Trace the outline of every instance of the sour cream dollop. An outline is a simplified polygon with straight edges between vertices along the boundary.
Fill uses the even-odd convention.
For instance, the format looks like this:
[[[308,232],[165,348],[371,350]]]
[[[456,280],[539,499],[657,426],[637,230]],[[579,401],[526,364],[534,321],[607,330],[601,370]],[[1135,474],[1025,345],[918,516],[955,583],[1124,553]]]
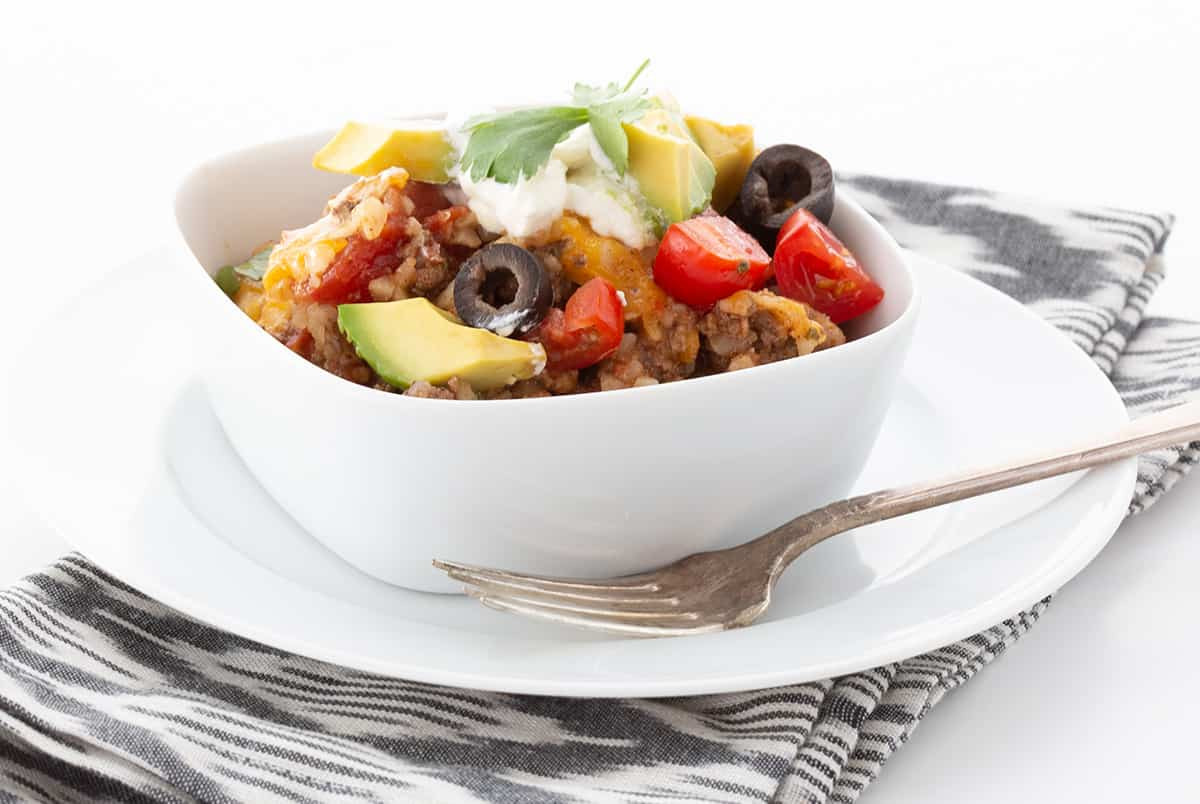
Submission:
[[[545,231],[568,210],[587,218],[593,230],[602,235],[615,238],[637,250],[655,242],[653,223],[645,210],[632,177],[619,177],[594,136],[589,125],[583,124],[552,150],[550,158],[534,175],[510,184],[487,178],[475,182],[465,171],[457,177],[470,208],[484,228],[516,238],[528,238]]]

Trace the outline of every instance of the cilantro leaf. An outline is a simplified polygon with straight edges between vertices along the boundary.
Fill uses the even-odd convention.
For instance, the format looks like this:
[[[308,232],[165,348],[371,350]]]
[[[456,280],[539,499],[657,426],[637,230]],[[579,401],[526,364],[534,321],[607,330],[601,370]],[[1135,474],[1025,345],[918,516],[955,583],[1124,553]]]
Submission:
[[[599,87],[576,82],[572,96],[574,105],[526,109],[474,118],[467,121],[463,128],[470,136],[461,160],[462,167],[476,181],[489,177],[503,183],[515,183],[522,177],[532,176],[548,161],[553,148],[578,126],[589,123],[598,142],[620,176],[624,174],[628,166],[628,141],[621,124],[635,120],[651,107],[651,102],[641,95],[631,96],[628,91],[649,63],[647,58],[623,86],[615,82]]]
[[[637,79],[650,63],[650,58],[643,59],[644,60],[630,77],[621,91],[626,93],[630,90]]]
[[[575,83],[572,95],[572,99],[575,104],[586,107],[604,102],[620,94],[622,90],[620,85],[614,82],[601,87],[579,83]]]
[[[605,102],[588,107],[589,120],[593,133],[602,149],[612,162],[618,175],[623,176],[628,168],[628,138],[621,124],[627,122],[632,122],[642,116],[651,106],[650,101],[643,96],[622,95]]]
[[[471,135],[461,161],[473,180],[491,177],[503,183],[514,183],[524,176],[532,176],[547,162],[554,146],[565,139],[570,132],[588,120],[588,109],[572,106],[523,109],[470,120],[463,127]]]
[[[227,266],[232,272],[241,277],[255,281],[261,281],[267,269],[270,254],[274,247],[274,243],[267,246],[242,263],[234,266]],[[218,274],[225,272],[224,268]]]
[[[650,59],[645,59],[623,86],[614,81],[601,87],[579,83],[575,84],[573,92],[573,100],[575,104],[582,106],[594,106],[613,99],[617,96],[627,92],[631,89],[636,80],[649,64]]]
[[[619,119],[615,117],[596,113],[589,108],[589,122],[592,132],[601,148],[612,163],[618,175],[623,176],[628,166],[628,141]]]
[[[646,58],[623,86],[614,81],[602,87],[576,83],[572,97],[576,103],[587,107],[590,126],[599,144],[612,163],[618,175],[624,175],[628,167],[628,140],[621,123],[634,121],[650,108],[651,104],[642,94],[631,96],[626,94],[649,63]]]

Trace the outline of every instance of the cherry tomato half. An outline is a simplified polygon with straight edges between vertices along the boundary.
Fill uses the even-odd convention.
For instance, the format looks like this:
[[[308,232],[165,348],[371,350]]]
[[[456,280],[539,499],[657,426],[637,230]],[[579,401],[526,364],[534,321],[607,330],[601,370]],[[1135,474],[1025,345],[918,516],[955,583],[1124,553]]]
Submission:
[[[778,234],[774,256],[774,272],[781,294],[806,303],[829,316],[834,323],[840,323],[864,313],[876,306],[884,297],[884,290],[867,275],[854,256],[829,229],[806,210],[800,209],[788,219]]]
[[[758,242],[728,218],[716,215],[704,215],[673,224],[669,227],[660,244],[654,261],[653,272],[655,282],[674,298],[693,307],[706,309],[738,290],[756,290],[765,285],[770,258]]]
[[[619,346],[624,332],[624,312],[622,303],[614,286],[604,279],[594,278],[578,288],[568,300],[563,311],[553,307],[537,329],[533,331],[531,338],[540,342],[547,351],[547,370],[556,371],[586,368],[614,353]]]

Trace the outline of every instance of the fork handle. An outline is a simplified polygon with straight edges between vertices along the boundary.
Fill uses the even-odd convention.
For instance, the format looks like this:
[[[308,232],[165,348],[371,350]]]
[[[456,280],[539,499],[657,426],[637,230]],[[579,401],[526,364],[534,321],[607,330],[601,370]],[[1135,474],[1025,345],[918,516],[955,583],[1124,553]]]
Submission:
[[[875,492],[837,502],[792,521],[760,538],[770,540],[780,559],[775,571],[780,572],[800,554],[818,542],[849,529],[999,490],[1103,464],[1159,448],[1200,440],[1200,401],[1193,401],[1131,421],[1112,434],[1088,444],[1056,450],[1047,454],[1009,461],[999,465],[967,471],[932,481]],[[820,523],[814,528],[814,517]]]

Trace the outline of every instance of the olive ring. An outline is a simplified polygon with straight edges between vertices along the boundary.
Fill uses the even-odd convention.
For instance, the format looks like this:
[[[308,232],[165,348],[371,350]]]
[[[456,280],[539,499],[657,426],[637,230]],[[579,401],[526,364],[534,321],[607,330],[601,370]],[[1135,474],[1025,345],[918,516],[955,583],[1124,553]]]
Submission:
[[[834,180],[831,166],[825,158],[815,152],[797,145],[781,144],[764,149],[752,162],[738,196],[729,212],[730,217],[759,241],[768,252],[773,252],[778,233],[786,221],[799,209],[804,208],[826,225],[832,216],[834,204]]]
[[[541,261],[526,249],[511,243],[493,243],[477,251],[463,263],[454,281],[453,298],[457,314],[467,325],[488,330],[505,337],[528,332],[544,318],[553,301],[553,290],[549,275]]]

